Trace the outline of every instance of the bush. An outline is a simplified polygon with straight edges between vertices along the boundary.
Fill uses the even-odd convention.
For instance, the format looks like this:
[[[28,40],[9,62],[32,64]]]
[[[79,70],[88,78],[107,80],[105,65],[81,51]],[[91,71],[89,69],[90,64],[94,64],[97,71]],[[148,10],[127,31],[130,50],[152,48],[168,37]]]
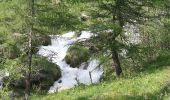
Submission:
[[[78,45],[74,45],[69,48],[65,57],[65,60],[67,64],[71,64],[69,65],[74,68],[79,66],[81,63],[86,62],[89,58],[90,57],[89,50],[86,48]]]

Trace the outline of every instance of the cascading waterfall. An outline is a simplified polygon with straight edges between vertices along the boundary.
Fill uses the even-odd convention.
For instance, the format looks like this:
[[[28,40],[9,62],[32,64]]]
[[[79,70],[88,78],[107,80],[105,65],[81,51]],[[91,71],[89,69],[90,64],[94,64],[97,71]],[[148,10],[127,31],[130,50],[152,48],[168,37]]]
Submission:
[[[81,35],[78,37],[74,37],[75,33],[76,32],[69,32],[65,34],[61,35],[51,35],[51,40],[52,44],[48,46],[40,46],[38,54],[45,57],[46,57],[51,61],[59,66],[62,73],[61,72],[62,75],[60,79],[55,82],[53,86],[52,85],[48,93],[54,93],[54,92],[72,88],[80,83],[86,84],[97,83],[99,82],[103,72],[102,68],[98,66],[100,62],[98,60],[94,59],[89,59],[88,63],[88,65],[84,63],[83,62],[79,68],[73,68],[65,62],[64,58],[65,58],[68,48],[77,41],[84,41],[90,38],[93,34],[87,31],[82,31]],[[138,26],[128,24],[124,26],[125,34],[125,35],[127,39],[127,44],[133,43],[131,44],[137,44],[141,42]],[[3,88],[3,81],[4,77],[8,77],[9,75],[8,71],[0,71],[0,89]],[[122,53],[120,54],[125,57],[128,51],[126,49],[122,49]],[[107,30],[107,32],[112,32],[112,30]]]
[[[93,34],[89,32],[85,31],[82,31],[81,35],[78,37],[74,37],[75,33],[76,32],[71,32],[64,34],[60,36],[60,35],[51,36],[51,38],[52,44],[48,46],[41,46],[39,50],[38,54],[42,56],[48,57],[48,59],[57,64],[59,67],[61,71],[62,75],[60,79],[55,82],[53,86],[49,89],[49,93],[54,93],[54,92],[72,88],[80,83],[86,84],[88,85],[92,83],[98,83],[103,73],[103,71],[101,67],[99,67],[99,61],[95,59],[89,59],[88,64],[86,69],[84,69],[85,65],[84,63],[78,68],[73,68],[65,62],[64,58],[69,47],[77,41],[83,41],[90,38]]]

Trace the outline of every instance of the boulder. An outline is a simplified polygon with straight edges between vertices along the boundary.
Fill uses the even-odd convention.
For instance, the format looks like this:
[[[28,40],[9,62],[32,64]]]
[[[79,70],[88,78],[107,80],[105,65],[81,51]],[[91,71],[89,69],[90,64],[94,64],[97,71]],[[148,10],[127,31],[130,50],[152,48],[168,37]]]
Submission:
[[[65,60],[68,65],[69,63],[71,67],[76,68],[74,67],[78,67],[82,64],[80,63],[86,62],[89,58],[90,57],[89,50],[86,48],[78,45],[74,45],[69,48],[65,57]]]
[[[81,13],[80,19],[82,20],[80,21],[87,21],[89,18],[89,16],[84,13]]]
[[[52,86],[54,82],[60,78],[61,74],[61,72],[58,66],[58,65],[55,64],[49,61],[45,58],[43,57],[39,57],[33,56],[32,63],[32,72],[30,82],[31,80],[31,86],[34,86],[38,87],[43,90],[47,90]],[[23,71],[23,77],[21,77],[18,79],[13,79],[12,81],[8,78],[5,80],[8,80],[9,79],[10,83],[10,87],[14,89],[18,88],[20,89],[24,89],[25,87],[25,75]]]
[[[58,65],[55,64],[47,60],[46,58],[42,57],[37,57],[39,58],[34,58],[33,61],[33,67],[35,67],[35,68],[40,70],[36,71],[36,69],[33,73],[32,80],[31,78],[32,84],[33,84],[37,85],[41,87],[41,89],[49,89],[50,86],[54,84],[53,83],[61,77],[61,72],[58,66]]]
[[[38,52],[39,49],[37,48],[42,45],[45,46],[52,44],[51,43],[51,37],[47,35],[38,34],[37,32],[37,34],[33,36],[32,43],[32,48],[33,46],[32,51],[34,54]]]

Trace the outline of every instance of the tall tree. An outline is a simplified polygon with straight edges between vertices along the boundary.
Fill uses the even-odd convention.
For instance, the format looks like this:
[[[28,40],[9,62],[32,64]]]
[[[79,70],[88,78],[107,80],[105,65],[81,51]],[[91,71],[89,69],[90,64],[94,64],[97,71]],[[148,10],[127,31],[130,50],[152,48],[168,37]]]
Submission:
[[[29,93],[30,95],[32,72],[33,72],[32,59],[32,55],[36,55],[36,52],[34,52],[34,48],[38,48],[36,47],[42,44],[40,43],[38,42],[43,42],[44,41],[38,40],[41,35],[58,34],[65,31],[71,30],[75,30],[77,26],[75,25],[79,24],[79,20],[77,16],[75,16],[69,12],[69,8],[67,7],[67,3],[62,1],[53,3],[54,0],[41,0],[37,1],[33,0],[3,0],[1,1],[0,2],[1,8],[2,8],[0,12],[1,13],[0,18],[0,24],[1,24],[0,28],[2,29],[3,27],[3,31],[1,30],[0,31],[1,32],[5,34],[5,32],[10,35],[12,35],[15,33],[17,33],[25,37],[27,37],[23,40],[18,40],[14,42],[22,41],[22,43],[18,45],[21,47],[19,48],[20,54],[17,55],[17,59],[21,59],[21,61],[17,60],[23,64],[22,69],[21,68],[23,77],[24,75],[25,83],[25,97],[28,98]],[[5,43],[3,38],[2,44],[6,44]],[[34,45],[38,43],[37,42],[40,44],[36,45]],[[12,41],[10,40],[5,40],[8,41]],[[2,34],[0,33],[0,35],[4,35]],[[16,68],[19,66],[15,66]],[[15,43],[14,46],[16,46]],[[0,40],[1,42],[1,37]]]
[[[120,76],[122,72],[121,64],[120,61],[119,57],[119,53],[123,47],[126,47],[126,43],[124,42],[128,42],[124,39],[124,35],[125,31],[124,28],[126,24],[138,25],[143,24],[145,21],[153,19],[160,13],[153,15],[155,14],[150,14],[150,12],[148,12],[148,9],[155,9],[155,1],[151,1],[145,0],[147,1],[137,0],[134,1],[130,0],[98,0],[100,1],[96,2],[98,4],[95,10],[93,10],[92,15],[93,15],[94,23],[92,29],[90,29],[99,34],[97,35],[99,36],[95,37],[95,38],[98,43],[97,44],[103,45],[102,49],[104,48],[105,51],[109,50],[111,51],[112,59],[113,60],[116,73],[117,76]],[[106,37],[104,38],[101,37]],[[106,40],[103,39],[108,39]],[[98,42],[97,40],[98,38]]]
[[[28,36],[29,40],[28,43],[29,47],[28,50],[29,48],[28,55],[29,57],[28,58],[29,62],[28,60],[28,72],[26,74],[26,78],[25,82],[26,86],[25,91],[25,98],[28,99],[28,95],[30,94],[30,88],[31,80],[30,82],[31,77],[31,73],[32,63],[32,34],[34,34],[33,30],[34,24],[34,20],[33,22],[34,16],[34,10],[35,12],[34,5],[34,0],[30,0],[29,4],[30,12],[29,10],[30,22],[31,22],[29,26],[29,36],[28,34],[29,38]]]

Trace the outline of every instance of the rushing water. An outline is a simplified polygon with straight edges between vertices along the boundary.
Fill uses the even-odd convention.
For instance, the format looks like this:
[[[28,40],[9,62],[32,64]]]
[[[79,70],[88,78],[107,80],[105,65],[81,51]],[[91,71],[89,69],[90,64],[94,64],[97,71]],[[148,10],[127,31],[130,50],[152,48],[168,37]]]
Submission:
[[[3,87],[3,78],[10,76],[9,75],[9,73],[7,71],[3,70],[1,70],[0,73],[0,89],[4,88]]]
[[[38,54],[43,56],[48,57],[48,59],[57,64],[60,68],[62,74],[61,78],[54,83],[49,90],[49,93],[54,93],[54,92],[63,90],[71,88],[75,86],[79,83],[87,84],[88,85],[92,83],[98,83],[103,73],[103,69],[98,67],[99,63],[99,61],[95,59],[89,59],[88,64],[86,69],[84,69],[85,65],[83,62],[79,68],[73,68],[65,62],[64,58],[69,47],[77,41],[83,41],[90,38],[93,34],[89,32],[85,31],[82,31],[81,35],[78,37],[74,37],[75,33],[73,32],[71,32],[61,35],[62,36],[58,35],[52,36],[51,37],[52,44],[48,46],[41,46],[39,50]]]

